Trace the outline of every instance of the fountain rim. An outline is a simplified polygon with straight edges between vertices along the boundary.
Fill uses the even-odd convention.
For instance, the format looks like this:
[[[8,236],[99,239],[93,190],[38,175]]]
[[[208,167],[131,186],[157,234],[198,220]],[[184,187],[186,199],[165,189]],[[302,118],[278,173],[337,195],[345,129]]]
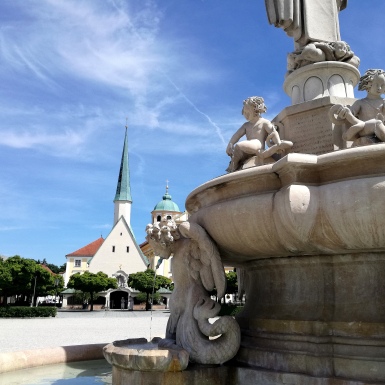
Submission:
[[[379,143],[374,145],[344,149],[319,155],[296,153],[290,153],[275,163],[246,169],[219,176],[197,187],[187,196],[185,204],[186,210],[192,215],[203,208],[211,206],[222,200],[236,199],[240,197],[277,191],[291,184],[304,184],[317,186],[360,177],[368,177],[368,167],[362,167],[369,163],[378,165],[369,175],[385,175],[385,143]],[[224,190],[231,193],[223,198]],[[239,188],[241,181],[244,186],[239,193]]]
[[[47,348],[0,353],[0,374],[13,371],[42,366],[57,364],[104,359],[103,348],[110,343],[106,343],[77,345],[63,346]]]

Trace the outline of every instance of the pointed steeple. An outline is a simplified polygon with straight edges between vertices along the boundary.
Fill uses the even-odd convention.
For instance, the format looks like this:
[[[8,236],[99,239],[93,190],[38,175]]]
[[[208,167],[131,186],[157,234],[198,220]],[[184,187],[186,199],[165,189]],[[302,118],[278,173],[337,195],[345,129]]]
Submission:
[[[119,174],[116,192],[114,200],[114,225],[117,223],[121,216],[124,216],[127,223],[130,225],[130,219],[132,199],[131,195],[130,180],[129,166],[128,153],[128,146],[127,123],[126,128],[122,155]]]
[[[126,126],[125,136],[121,162],[119,176],[117,186],[116,193],[114,201],[128,201],[132,202],[131,192],[130,185],[129,162],[128,155],[128,147],[127,128],[127,124]]]

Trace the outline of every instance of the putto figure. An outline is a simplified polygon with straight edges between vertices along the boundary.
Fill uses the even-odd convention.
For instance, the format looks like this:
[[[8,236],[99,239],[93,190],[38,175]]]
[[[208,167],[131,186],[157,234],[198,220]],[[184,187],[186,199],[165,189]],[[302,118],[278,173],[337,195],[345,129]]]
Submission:
[[[335,42],[316,42],[307,44],[304,48],[288,54],[287,59],[287,67],[288,71],[287,75],[297,69],[313,63],[327,61],[337,61],[350,64],[358,68],[361,60],[356,56],[347,43],[343,41],[337,41]]]
[[[242,113],[248,121],[241,126],[231,138],[227,147],[226,152],[231,158],[230,164],[227,171],[232,172],[241,168],[248,159],[254,156],[258,158],[255,165],[261,165],[274,162],[272,155],[283,152],[293,146],[293,142],[281,140],[276,127],[272,122],[261,117],[261,114],[267,111],[263,97],[254,96],[248,98],[243,101],[243,106]],[[243,136],[246,136],[247,140],[237,143]]]
[[[330,110],[330,117],[334,124],[346,124],[348,128],[343,135],[343,139],[347,141],[353,141],[352,147],[362,146],[381,142],[385,142],[385,127],[384,123],[385,109],[385,102],[381,95],[385,93],[385,71],[381,69],[368,69],[360,79],[358,90],[367,90],[367,95],[365,98],[358,100],[351,106],[343,106],[339,104],[333,106]]]

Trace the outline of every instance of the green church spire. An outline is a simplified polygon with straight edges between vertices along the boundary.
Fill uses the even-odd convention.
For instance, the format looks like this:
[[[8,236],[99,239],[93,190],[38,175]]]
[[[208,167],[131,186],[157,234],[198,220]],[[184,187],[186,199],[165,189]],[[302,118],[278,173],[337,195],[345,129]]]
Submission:
[[[130,185],[129,164],[128,155],[128,147],[127,128],[127,124],[126,127],[124,145],[122,155],[119,175],[116,193],[114,201],[128,201],[132,202],[131,192]]]

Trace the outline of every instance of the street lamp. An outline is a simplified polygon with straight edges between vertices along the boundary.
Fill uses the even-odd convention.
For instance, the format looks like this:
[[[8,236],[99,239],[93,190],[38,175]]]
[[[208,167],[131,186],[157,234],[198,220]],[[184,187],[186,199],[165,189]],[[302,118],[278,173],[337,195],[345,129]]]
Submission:
[[[55,283],[54,281],[55,289],[55,304],[57,300],[57,288],[59,284],[59,278],[55,278]]]
[[[33,302],[35,297],[36,285],[37,276],[35,276],[34,289],[33,295],[30,307],[33,307]]]

